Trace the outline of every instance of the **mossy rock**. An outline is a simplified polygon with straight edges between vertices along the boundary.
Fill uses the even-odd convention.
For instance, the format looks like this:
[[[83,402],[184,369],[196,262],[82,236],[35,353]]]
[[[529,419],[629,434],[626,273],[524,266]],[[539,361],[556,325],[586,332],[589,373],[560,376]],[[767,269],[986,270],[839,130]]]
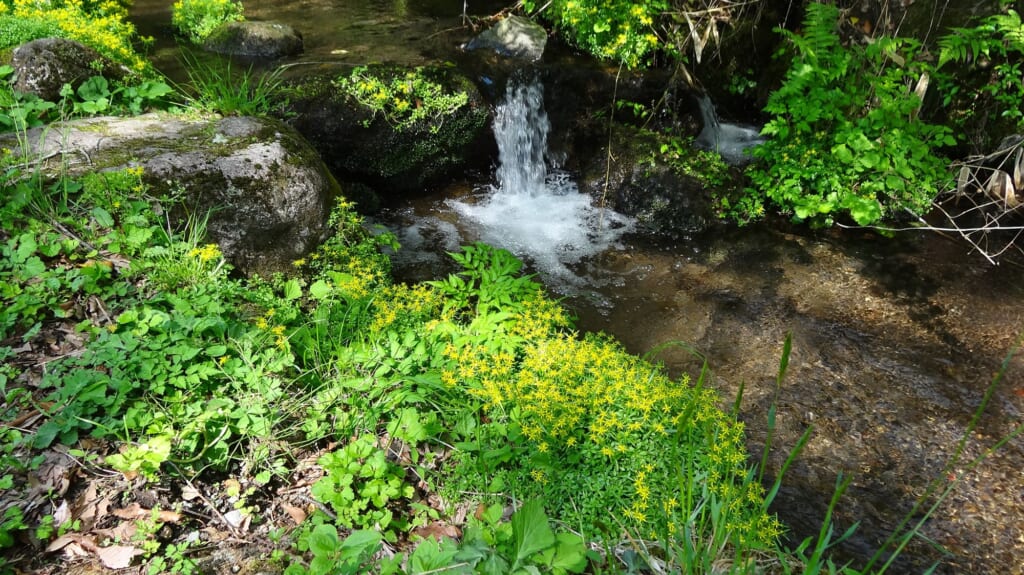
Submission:
[[[441,86],[445,94],[466,94],[465,103],[453,109],[408,123],[393,114],[371,108],[341,87],[343,74],[316,74],[292,80],[280,96],[286,103],[283,107],[283,116],[314,145],[332,171],[341,180],[364,183],[385,196],[385,202],[395,196],[422,193],[459,170],[478,165],[486,165],[491,156],[487,129],[490,112],[474,83],[451,67],[408,68],[388,65],[374,65],[366,68],[363,77],[379,78],[385,84],[412,74]],[[426,103],[413,101],[408,105],[421,106]]]
[[[698,150],[687,145],[673,145],[665,135],[627,125],[615,124],[608,140],[612,148],[610,156],[606,147],[591,156],[589,162],[582,164],[580,189],[618,212],[635,217],[640,231],[649,235],[674,239],[705,231],[719,220],[715,212],[715,195],[736,186],[740,171],[728,168],[715,153]],[[663,143],[671,147],[668,154],[661,153]]]

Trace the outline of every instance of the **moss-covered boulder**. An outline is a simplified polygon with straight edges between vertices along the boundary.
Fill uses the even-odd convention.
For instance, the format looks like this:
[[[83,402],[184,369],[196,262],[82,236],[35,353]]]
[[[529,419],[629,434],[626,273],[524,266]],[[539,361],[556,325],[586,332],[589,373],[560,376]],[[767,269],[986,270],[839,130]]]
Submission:
[[[149,114],[130,118],[103,117],[72,121],[31,130],[21,140],[13,134],[0,134],[0,147],[15,150],[16,157],[40,158],[36,167],[49,178],[142,166],[143,178],[157,196],[179,196],[181,201],[167,206],[174,220],[207,216],[207,240],[216,243],[237,269],[247,274],[266,274],[293,269],[292,263],[316,247],[326,236],[329,211],[340,190],[315,151],[293,129],[276,119],[243,117],[203,118]],[[31,149],[21,151],[22,142]]]
[[[287,100],[283,116],[310,141],[339,180],[363,183],[384,196],[421,193],[460,170],[489,163],[494,145],[487,129],[490,111],[474,84],[451,67],[408,68],[386,65],[376,65],[336,74],[315,74],[293,80],[281,96]],[[356,198],[364,209],[374,202],[367,198]]]
[[[615,124],[604,148],[582,165],[580,189],[616,211],[636,218],[639,231],[660,237],[677,238],[704,231],[716,221],[715,206],[720,193],[727,189],[735,173],[713,152],[697,150],[687,142],[630,126]]]
[[[63,84],[70,84],[72,88],[76,89],[92,76],[100,75],[110,80],[121,80],[133,74],[129,69],[108,59],[92,49],[78,42],[62,38],[42,38],[20,45],[11,54],[11,65],[14,69],[15,82],[13,87],[17,92],[33,94],[45,100],[58,101]]]

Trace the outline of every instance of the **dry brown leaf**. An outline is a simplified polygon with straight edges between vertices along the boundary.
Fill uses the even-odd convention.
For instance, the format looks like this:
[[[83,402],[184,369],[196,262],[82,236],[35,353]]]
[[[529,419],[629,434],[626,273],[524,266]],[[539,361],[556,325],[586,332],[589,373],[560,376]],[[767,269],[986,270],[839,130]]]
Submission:
[[[76,543],[85,536],[79,533],[69,533],[71,534],[66,534],[59,537],[50,542],[46,548],[46,552],[55,552],[65,548],[67,546],[72,543]]]
[[[102,563],[109,569],[122,569],[130,566],[135,556],[142,555],[145,551],[130,546],[114,545],[107,547],[97,548],[95,552]]]
[[[425,539],[432,538],[439,540],[445,537],[453,539],[458,539],[461,535],[461,530],[455,526],[445,523],[439,521],[435,521],[428,525],[414,529],[411,534],[421,537]]]
[[[55,451],[47,451],[44,455],[45,460],[36,470],[29,475],[28,482],[33,491],[40,493],[46,493],[48,498],[59,497],[63,496],[70,485],[70,474],[75,465],[73,458]]]
[[[69,505],[67,501],[62,499],[60,504],[52,514],[53,520],[53,525],[59,526],[71,519],[72,513]]]
[[[212,526],[203,529],[202,532],[206,533],[208,537],[209,542],[214,543],[226,540],[231,536],[231,532],[223,531],[219,530]]]
[[[152,518],[153,514],[153,510],[143,508],[139,503],[135,502],[124,508],[114,510],[112,513],[116,517],[124,519],[131,519]],[[156,520],[163,523],[176,523],[180,521],[181,517],[179,513],[168,510],[158,510],[156,513]]]
[[[124,521],[111,528],[107,529],[97,529],[90,532],[101,538],[101,541],[105,540],[118,541],[126,541],[131,539],[137,532],[137,525],[135,521]]]
[[[308,516],[306,512],[302,508],[281,502],[281,507],[296,525],[302,524]]]

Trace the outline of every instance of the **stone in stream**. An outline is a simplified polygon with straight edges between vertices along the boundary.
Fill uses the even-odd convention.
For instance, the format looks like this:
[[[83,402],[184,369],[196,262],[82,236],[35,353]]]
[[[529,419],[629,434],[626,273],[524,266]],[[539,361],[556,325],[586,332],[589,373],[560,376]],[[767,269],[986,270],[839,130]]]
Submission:
[[[535,61],[541,60],[546,46],[547,34],[545,29],[528,18],[512,15],[502,20],[492,27],[486,30],[468,42],[465,46],[465,50],[469,51],[478,50],[489,50],[503,56]]]
[[[301,34],[289,25],[275,22],[244,21],[240,22],[227,22],[217,27],[203,42],[203,49],[211,52],[234,56],[271,59],[297,55],[303,51],[303,40]]]

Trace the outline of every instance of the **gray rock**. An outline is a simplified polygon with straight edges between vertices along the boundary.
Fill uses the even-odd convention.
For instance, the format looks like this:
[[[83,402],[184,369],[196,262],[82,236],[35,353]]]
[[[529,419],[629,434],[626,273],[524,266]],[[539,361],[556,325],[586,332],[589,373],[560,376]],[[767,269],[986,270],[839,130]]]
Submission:
[[[92,49],[77,42],[61,38],[45,38],[31,41],[16,48],[12,53],[11,64],[14,69],[15,82],[13,87],[16,91],[35,95],[45,100],[54,101],[60,99],[60,91],[64,84],[70,84],[74,90],[91,77],[101,75],[110,80],[119,80],[131,75],[131,70],[113,62]]]
[[[292,269],[291,263],[317,246],[326,237],[328,212],[340,189],[313,148],[289,126],[275,119],[240,117],[196,119],[164,114],[151,114],[130,118],[100,117],[61,123],[29,131],[25,140],[32,148],[28,156],[43,159],[39,167],[51,178],[63,173],[71,175],[142,165],[145,180],[157,195],[180,188],[184,190],[183,205],[171,213],[177,219],[210,213],[207,225],[208,241],[216,242],[236,268],[246,274],[268,274]],[[16,136],[0,134],[0,147],[19,148]]]
[[[217,27],[203,42],[203,48],[208,51],[228,55],[270,59],[300,54],[303,49],[302,35],[289,25],[275,22],[243,21],[241,22],[227,22]]]
[[[545,29],[528,18],[512,15],[502,20],[496,25],[481,33],[466,44],[465,49],[470,51],[475,50],[491,50],[503,56],[526,59],[532,61],[540,60],[546,47],[547,33]]]

